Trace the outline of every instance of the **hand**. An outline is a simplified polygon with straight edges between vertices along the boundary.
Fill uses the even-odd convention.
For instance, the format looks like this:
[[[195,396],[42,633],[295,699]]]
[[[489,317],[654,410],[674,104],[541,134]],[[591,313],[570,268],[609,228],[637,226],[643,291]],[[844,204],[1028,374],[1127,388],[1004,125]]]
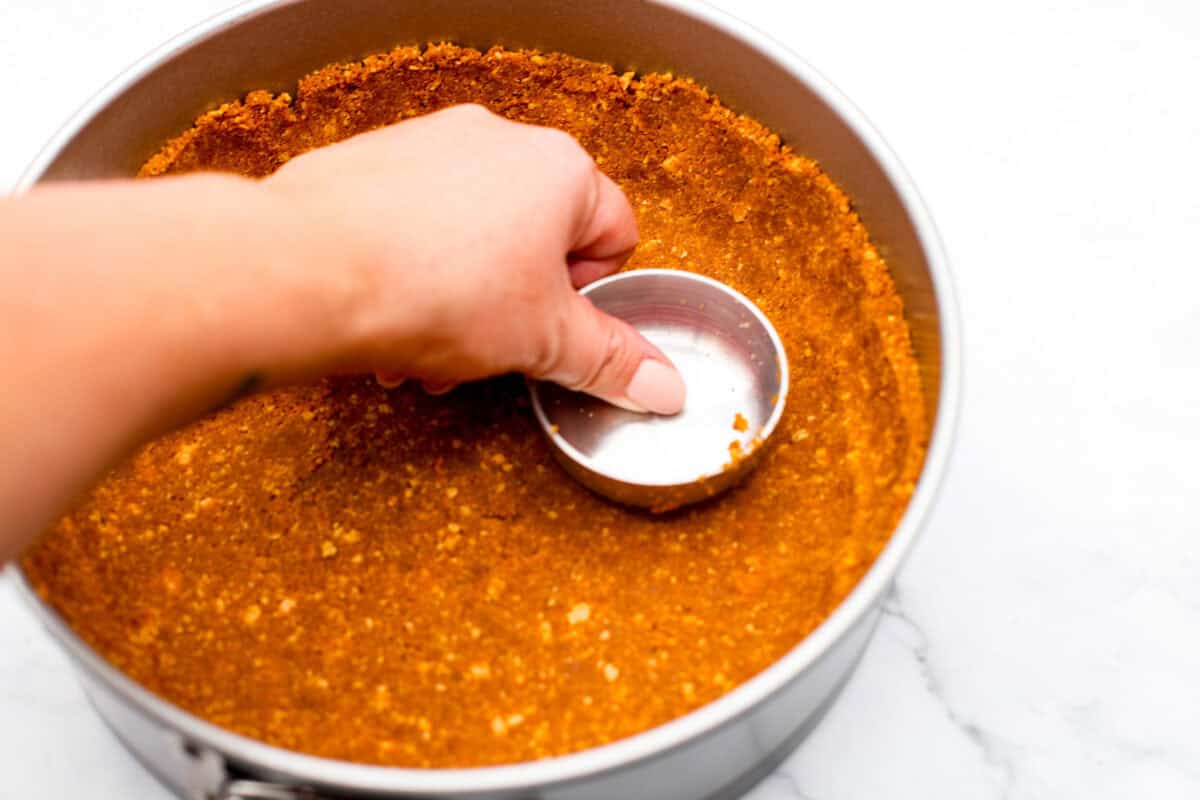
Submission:
[[[385,382],[403,376],[419,378],[434,392],[462,382],[515,371],[581,390],[632,410],[675,414],[683,405],[685,390],[681,377],[663,354],[627,324],[601,312],[574,290],[618,270],[638,243],[635,219],[626,198],[572,137],[560,131],[509,122],[477,106],[460,106],[368,133],[296,158],[262,183],[307,218],[310,230],[325,230],[344,246],[345,264],[359,285],[347,315],[347,338],[333,356],[341,368],[373,368]]]

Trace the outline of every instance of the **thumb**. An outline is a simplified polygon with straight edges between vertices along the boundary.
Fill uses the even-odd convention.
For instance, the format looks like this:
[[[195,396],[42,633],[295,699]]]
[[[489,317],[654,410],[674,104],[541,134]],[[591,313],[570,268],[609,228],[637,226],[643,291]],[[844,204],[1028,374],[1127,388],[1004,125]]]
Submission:
[[[544,374],[535,377],[553,381],[573,390],[582,391],[632,411],[674,414],[682,409],[687,393],[682,377],[668,358],[627,323],[599,310],[585,297],[571,292],[566,317],[556,333],[563,338],[552,351],[558,354],[556,361]]]

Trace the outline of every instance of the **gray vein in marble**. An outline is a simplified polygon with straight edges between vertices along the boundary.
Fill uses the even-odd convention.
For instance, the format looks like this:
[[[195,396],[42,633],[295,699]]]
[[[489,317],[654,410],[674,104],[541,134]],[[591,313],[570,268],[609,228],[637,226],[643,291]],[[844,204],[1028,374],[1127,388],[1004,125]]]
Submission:
[[[1200,786],[1200,770],[1186,762],[1186,755],[1181,756],[1161,744],[1148,744],[1130,739],[1100,722],[1094,715],[1102,708],[1098,702],[1094,701],[1086,704],[1070,706],[1062,710],[1062,716],[1071,727],[1079,740],[1100,739],[1111,749],[1129,758],[1131,762],[1154,763],[1179,774]]]
[[[784,782],[797,800],[816,800],[813,796],[807,793],[801,786],[798,778],[788,770],[780,767],[771,777],[779,781]]]
[[[904,608],[899,590],[894,586],[882,610],[883,615],[905,625],[916,639],[912,652],[927,690],[937,703],[950,723],[978,750],[984,763],[999,774],[1001,787],[1000,800],[1008,800],[1012,795],[1016,781],[1016,769],[1012,759],[1003,753],[1003,746],[995,737],[951,704],[940,679],[934,669],[930,659],[931,642],[928,635]]]
[[[771,798],[785,796],[789,800],[815,800],[815,798],[802,789],[797,778],[781,765],[776,771],[765,777],[751,794],[746,796],[748,798],[752,795],[757,798],[760,792],[770,785],[778,786],[782,794],[777,794],[773,791],[764,796]]]

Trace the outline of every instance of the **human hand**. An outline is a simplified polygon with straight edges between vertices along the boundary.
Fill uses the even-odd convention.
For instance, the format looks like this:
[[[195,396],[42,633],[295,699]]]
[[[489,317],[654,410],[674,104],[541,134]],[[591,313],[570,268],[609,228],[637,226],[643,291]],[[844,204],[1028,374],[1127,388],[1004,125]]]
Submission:
[[[421,379],[431,391],[445,390],[459,382],[515,371],[584,391],[631,410],[674,413],[682,407],[686,387],[667,358],[627,324],[601,312],[574,290],[619,269],[638,242],[635,220],[626,198],[571,136],[557,130],[512,123],[477,106],[459,106],[372,132],[297,157],[262,183],[308,219],[310,230],[326,229],[339,243],[349,279],[356,283],[346,316],[346,338],[333,348],[335,367],[374,369],[385,383],[403,376]]]

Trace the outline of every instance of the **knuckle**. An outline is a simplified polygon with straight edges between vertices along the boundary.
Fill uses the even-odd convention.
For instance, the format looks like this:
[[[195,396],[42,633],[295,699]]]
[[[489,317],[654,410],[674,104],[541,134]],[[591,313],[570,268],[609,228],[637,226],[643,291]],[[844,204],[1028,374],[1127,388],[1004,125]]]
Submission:
[[[494,114],[484,106],[476,103],[466,103],[451,106],[434,113],[435,116],[445,121],[468,126],[480,126],[495,118]]]
[[[451,107],[448,111],[456,115],[471,118],[482,118],[492,116],[492,112],[480,103],[463,103]]]
[[[578,144],[572,135],[558,128],[550,127],[542,127],[538,129],[546,145],[551,146],[564,151],[568,151],[578,149]]]
[[[571,134],[556,128],[542,128],[540,145],[554,155],[555,158],[561,161],[563,166],[573,171],[590,171],[593,166],[593,161],[577,140]]]

